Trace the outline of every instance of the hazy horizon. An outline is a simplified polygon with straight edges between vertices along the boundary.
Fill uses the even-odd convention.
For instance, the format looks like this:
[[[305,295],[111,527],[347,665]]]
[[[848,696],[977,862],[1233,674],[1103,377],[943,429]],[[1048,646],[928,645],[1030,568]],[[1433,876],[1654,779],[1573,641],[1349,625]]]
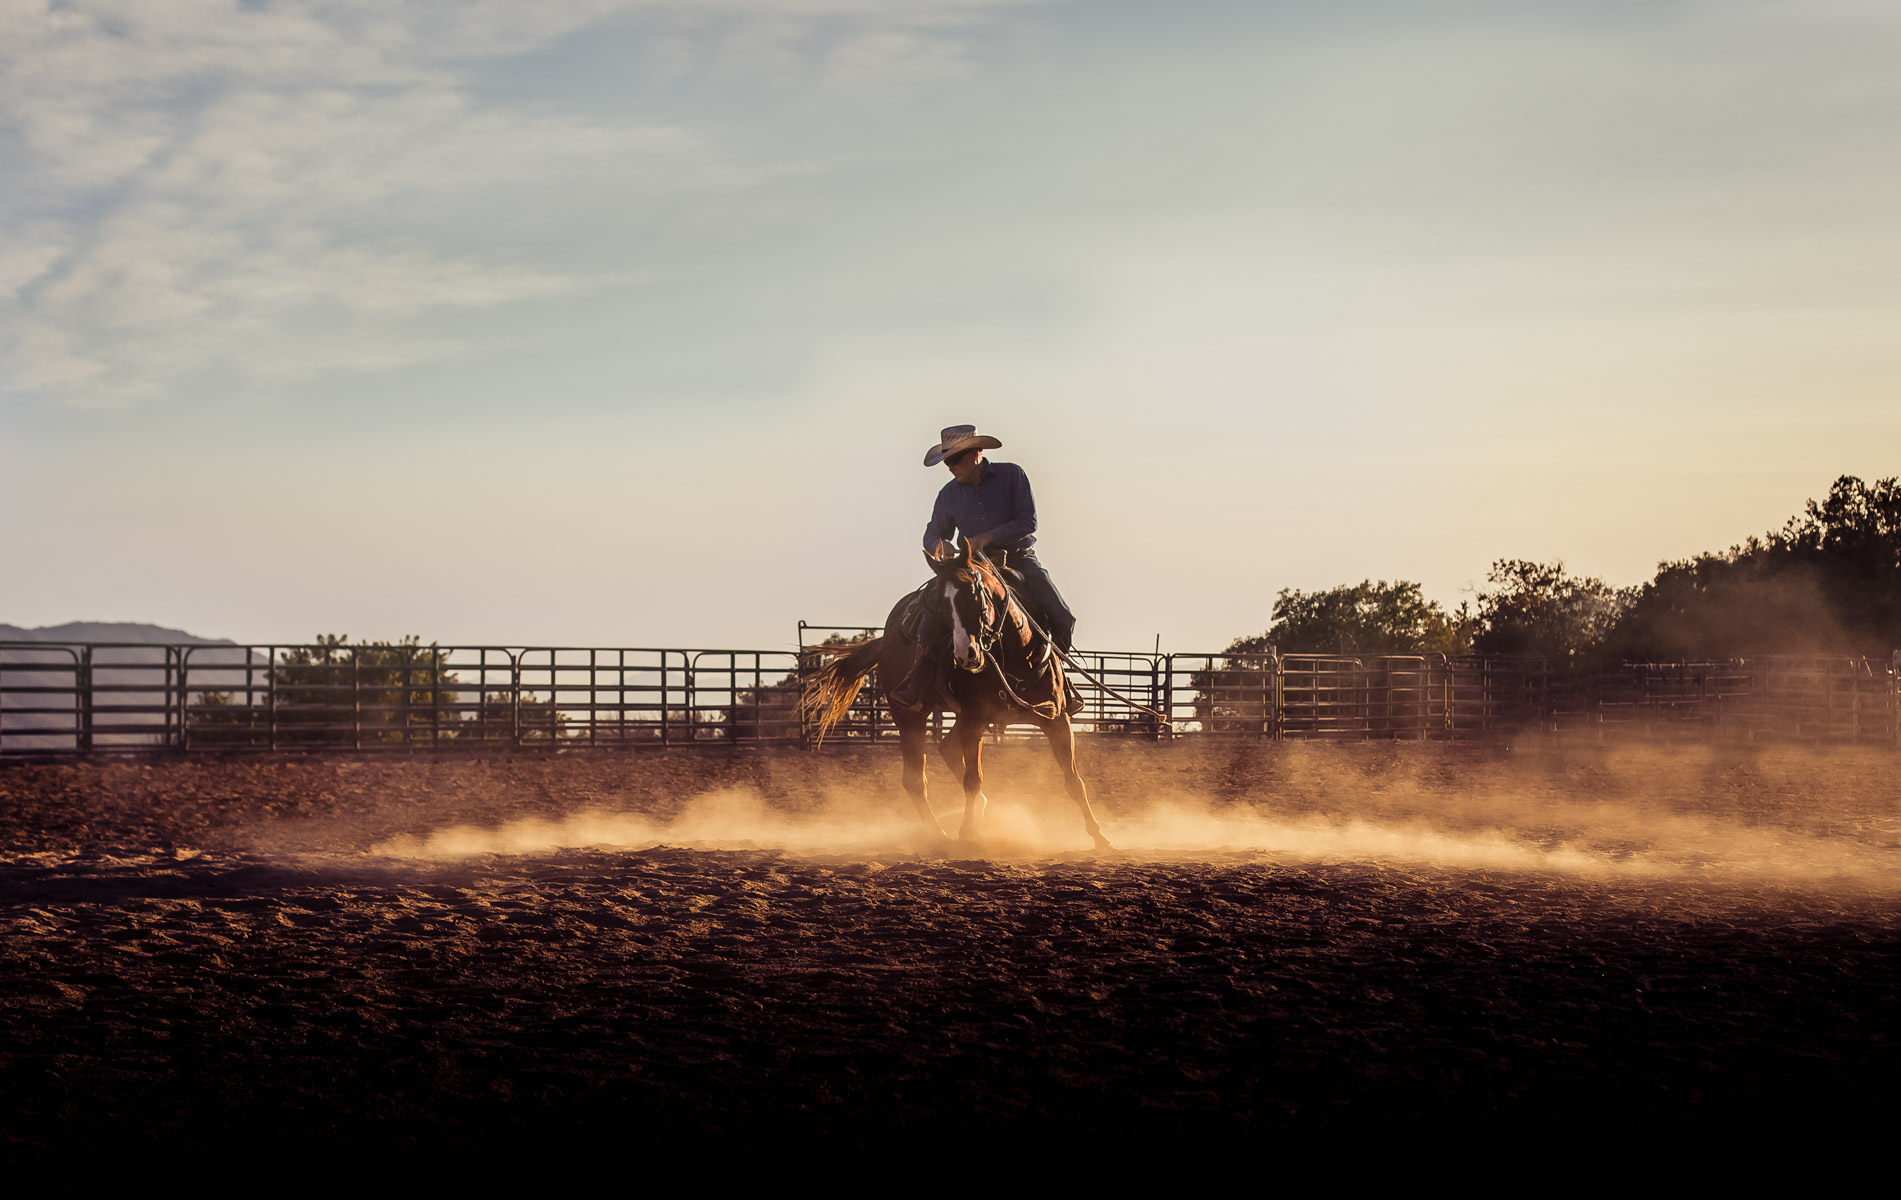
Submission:
[[[1880,3],[1216,4],[786,1],[507,4],[119,3],[0,7],[0,504],[10,519],[0,621],[31,627],[83,620],[147,622],[241,642],[303,640],[321,632],[459,643],[789,646],[798,622],[875,623],[922,575],[918,539],[944,473],[919,464],[941,425],[975,421],[1035,483],[1044,559],[1079,615],[1083,646],[1209,650],[1266,628],[1276,591],[1405,578],[1450,608],[1497,557],[1553,560],[1619,585],[1779,525],[1839,475],[1894,476],[1901,437],[1901,166],[1890,146],[1901,110],[1901,9]]]

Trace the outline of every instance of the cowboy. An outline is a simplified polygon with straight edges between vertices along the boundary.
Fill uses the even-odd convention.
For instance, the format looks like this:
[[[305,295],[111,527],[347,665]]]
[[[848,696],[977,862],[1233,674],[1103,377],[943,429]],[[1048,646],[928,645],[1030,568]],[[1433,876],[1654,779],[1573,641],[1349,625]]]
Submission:
[[[1005,554],[1006,566],[1020,574],[1016,589],[1062,651],[1069,652],[1075,618],[1033,551],[1037,522],[1034,501],[1026,474],[1017,464],[987,460],[985,450],[1002,448],[999,439],[977,433],[974,425],[958,425],[941,430],[940,442],[926,451],[924,466],[946,465],[953,477],[939,492],[922,541],[927,554],[940,559],[955,551],[951,539],[956,536],[987,555]],[[921,682],[940,676],[941,651],[949,636],[937,607],[927,605],[918,632],[918,657],[909,676],[899,685],[895,699],[914,704]]]

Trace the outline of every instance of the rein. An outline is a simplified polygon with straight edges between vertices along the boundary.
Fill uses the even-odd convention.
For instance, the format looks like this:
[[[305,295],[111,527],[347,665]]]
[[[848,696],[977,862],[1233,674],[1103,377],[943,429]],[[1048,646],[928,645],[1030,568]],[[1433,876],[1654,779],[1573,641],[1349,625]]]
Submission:
[[[1001,656],[988,647],[985,654],[995,667],[998,680],[1004,695],[1018,707],[1045,719],[1054,720],[1062,714],[1062,707],[1059,703],[1060,693],[1047,703],[1032,704],[1019,697],[1011,686],[1001,661]],[[1018,601],[1005,584],[1006,611],[1016,614],[1035,632],[1042,632],[1028,612]],[[1043,634],[1046,647],[1053,647],[1047,634]],[[1047,652],[1041,660],[1047,664]],[[993,632],[991,640],[993,644],[996,636]]]
[[[1172,731],[1172,720],[1161,711],[1136,702],[1107,685],[1061,650],[1056,648],[1055,652],[1064,663],[1093,684],[1100,690],[1128,705],[1132,709],[1156,718],[1162,728]]]
[[[1017,613],[1032,632],[1043,639],[1043,653],[1036,658],[1046,665],[1052,654],[1102,692],[1120,701],[1135,711],[1155,718],[1162,728],[1172,733],[1174,723],[1164,712],[1140,703],[1109,686],[1056,645],[1052,636],[1041,626],[1000,574],[998,580],[1004,592],[1006,611]],[[989,666],[993,666],[1003,696],[1019,708],[1045,719],[1055,719],[1060,713],[1060,694],[1047,703],[1033,704],[1020,697],[1012,686],[993,645],[1001,631],[1000,627],[979,628],[975,639]],[[933,585],[928,582],[917,591],[920,597]]]
[[[1038,624],[1026,607],[1022,610],[1024,618],[1033,630],[1044,638],[1046,647],[1071,668],[1102,691],[1124,703],[1134,710],[1156,718],[1162,728],[1172,731],[1172,720],[1163,712],[1139,703],[1110,687],[1056,645],[1052,636]]]
[[[1042,719],[1053,720],[1061,715],[1060,695],[1053,697],[1051,701],[1039,704],[1026,701],[1016,693],[1003,666],[996,644],[1004,625],[987,623],[980,626],[973,640],[982,654],[986,664],[979,676],[993,669],[1003,697],[1020,709]],[[1018,617],[1034,632],[1039,628],[1000,575],[996,580],[1002,591],[1004,599],[1002,607],[1005,615]],[[1047,663],[1047,652],[1040,660]]]

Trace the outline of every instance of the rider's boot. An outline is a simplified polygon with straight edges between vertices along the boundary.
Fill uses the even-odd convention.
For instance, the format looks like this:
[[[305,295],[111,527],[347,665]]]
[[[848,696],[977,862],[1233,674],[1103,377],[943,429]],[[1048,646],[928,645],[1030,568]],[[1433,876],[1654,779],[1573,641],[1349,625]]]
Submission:
[[[909,671],[890,692],[890,702],[894,707],[913,708],[921,707],[922,699],[921,679],[924,673],[924,655],[920,650]]]
[[[952,693],[950,687],[951,669],[948,657],[941,653],[931,655],[934,668],[927,677],[933,689],[933,700],[938,709],[956,715],[962,715],[961,705]]]
[[[920,647],[910,670],[890,693],[891,703],[895,706],[958,713],[961,709],[950,695],[947,684],[947,664],[942,661],[942,656]]]

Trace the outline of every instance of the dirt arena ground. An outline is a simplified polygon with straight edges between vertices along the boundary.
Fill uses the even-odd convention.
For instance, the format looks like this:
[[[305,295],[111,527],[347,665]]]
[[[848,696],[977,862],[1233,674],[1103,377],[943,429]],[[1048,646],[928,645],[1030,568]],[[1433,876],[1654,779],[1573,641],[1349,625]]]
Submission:
[[[1893,1121],[1901,1069],[1901,754],[1885,750],[1126,744],[1090,744],[1083,762],[1116,852],[1094,854],[1040,747],[1011,744],[991,752],[989,822],[980,840],[936,847],[920,837],[887,752],[684,752],[456,761],[257,759],[11,765],[1,769],[0,1122],[9,1160],[67,1160],[77,1150],[284,1148],[547,1152],[1046,1146],[1070,1151],[1285,1146],[1320,1137],[1540,1137],[1584,1129],[1647,1137],[1696,1130],[1842,1133]],[[953,830],[961,797],[939,774],[938,806]]]

